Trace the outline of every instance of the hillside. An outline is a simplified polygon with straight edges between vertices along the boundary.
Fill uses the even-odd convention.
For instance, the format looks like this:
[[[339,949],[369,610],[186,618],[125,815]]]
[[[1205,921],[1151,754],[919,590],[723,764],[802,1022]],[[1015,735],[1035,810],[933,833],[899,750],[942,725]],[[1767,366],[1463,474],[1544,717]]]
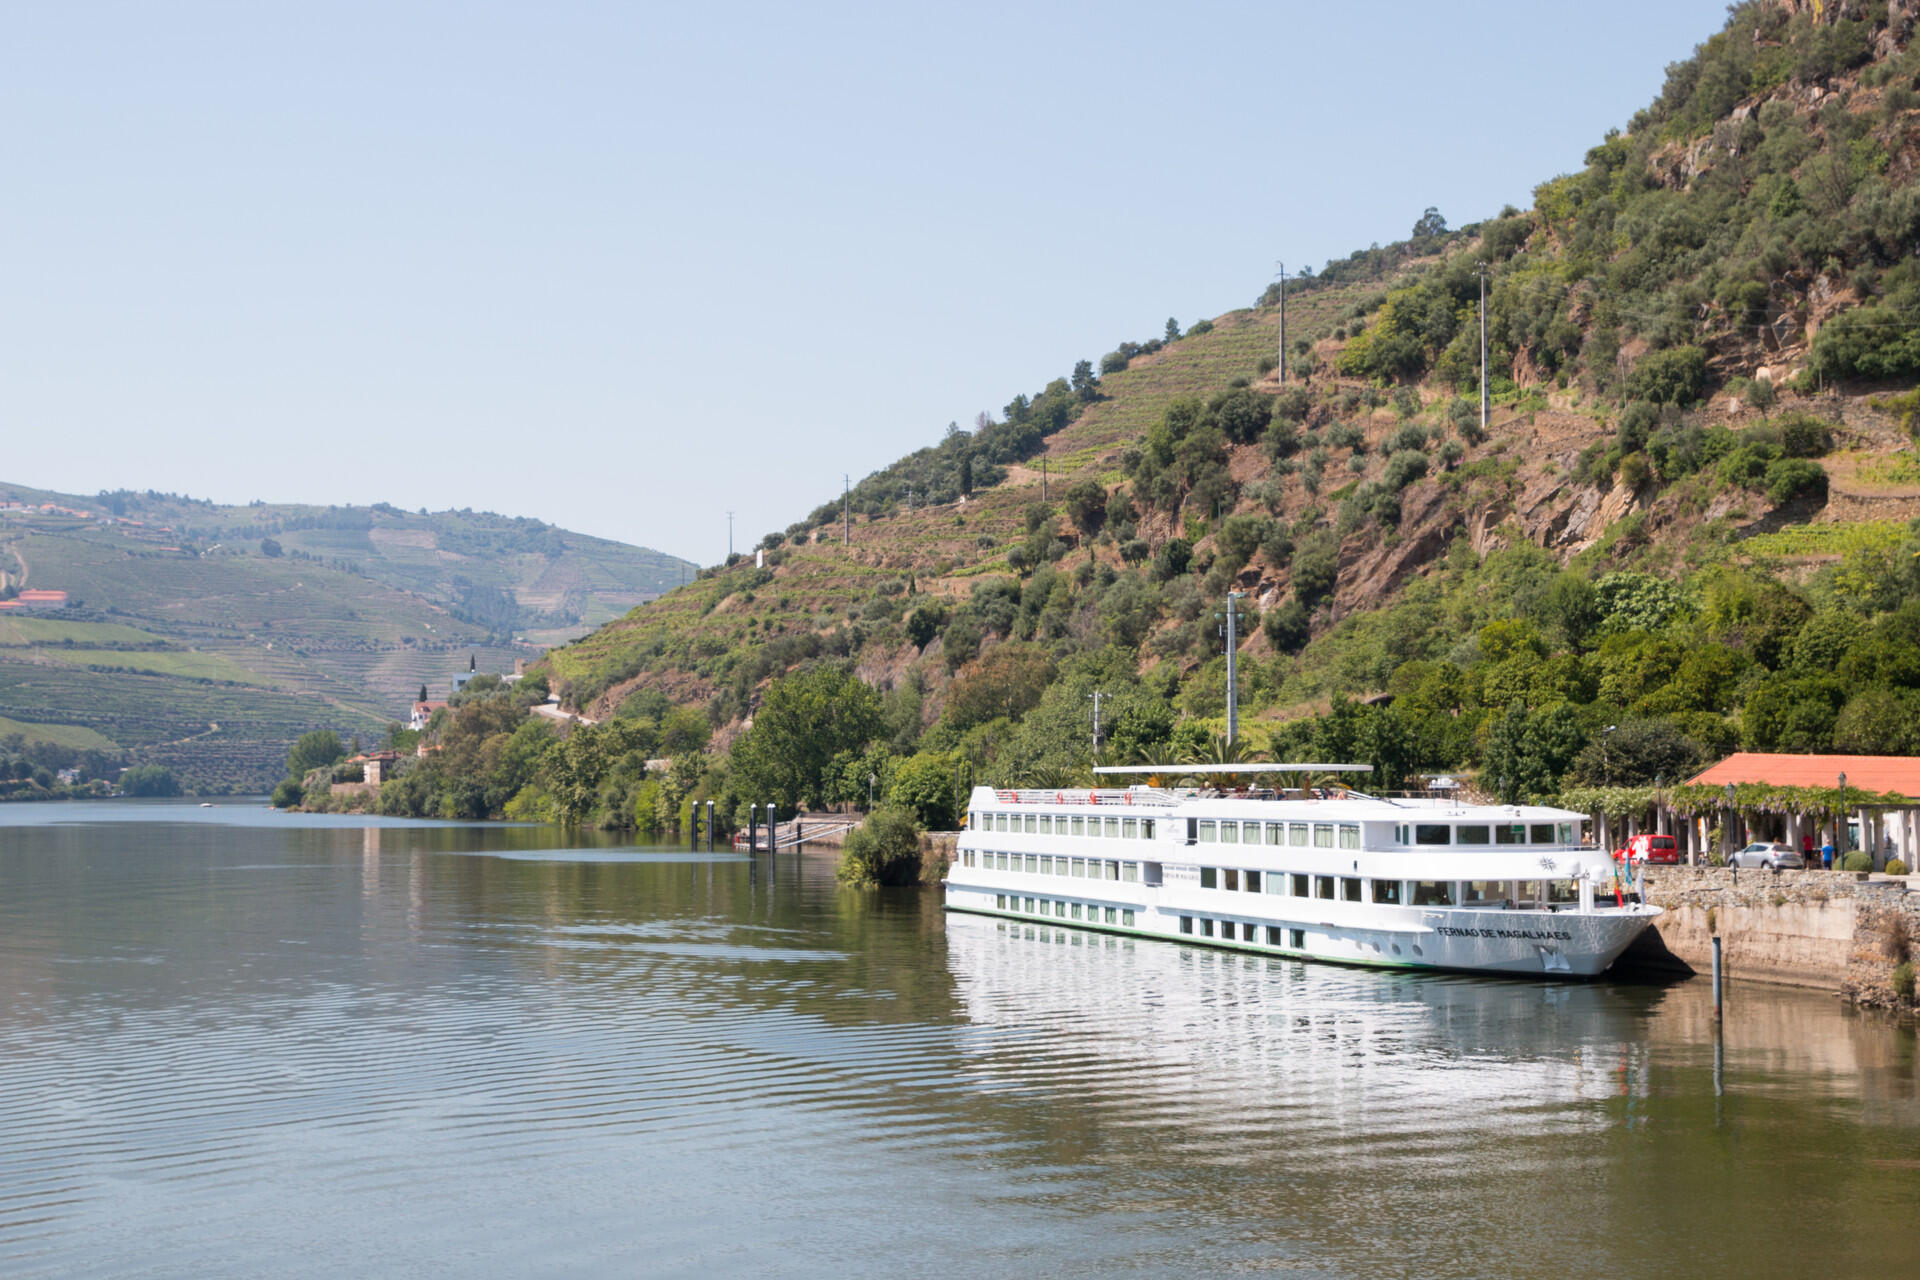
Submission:
[[[962,778],[1044,784],[1087,776],[1094,692],[1103,696],[1104,759],[1242,751],[1374,762],[1388,788],[1422,772],[1464,773],[1505,798],[1673,780],[1727,749],[1920,752],[1920,468],[1912,436],[1920,401],[1920,55],[1911,51],[1913,3],[1811,5],[1761,0],[1732,8],[1725,28],[1672,68],[1659,99],[1536,190],[1534,203],[1454,230],[1429,208],[1403,243],[1358,252],[1288,285],[1288,381],[1277,377],[1278,291],[1269,285],[1251,307],[1123,344],[870,476],[852,491],[849,545],[837,494],[759,548],[549,655],[544,668],[569,705],[610,725],[549,747],[516,739],[517,763],[486,783],[518,810],[648,826],[708,795],[742,822],[749,799],[864,803],[869,784],[937,820]],[[1241,744],[1218,744],[1225,693],[1220,617],[1230,589],[1241,593]],[[1479,414],[1481,264],[1485,264],[1491,415]],[[642,762],[677,737],[673,775],[649,776]],[[424,782],[406,803],[412,812],[436,804]]]
[[[0,612],[0,732],[76,748],[129,749],[132,762],[165,764],[200,789],[264,789],[274,783],[293,737],[318,726],[375,739],[406,712],[423,684],[445,699],[450,676],[474,660],[483,671],[500,671],[672,587],[691,567],[668,556],[523,520],[473,512],[405,513],[391,507],[222,506],[168,494],[118,492],[82,497],[0,483],[0,591],[65,590],[70,607],[52,612]]]

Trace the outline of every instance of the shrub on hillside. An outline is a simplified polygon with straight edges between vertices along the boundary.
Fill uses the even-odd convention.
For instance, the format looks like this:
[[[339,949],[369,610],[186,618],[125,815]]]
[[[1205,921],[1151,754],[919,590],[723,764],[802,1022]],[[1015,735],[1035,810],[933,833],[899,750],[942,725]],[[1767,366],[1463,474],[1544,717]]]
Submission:
[[[1799,459],[1821,457],[1832,449],[1832,434],[1829,424],[1807,413],[1790,413],[1776,420],[1773,425],[1778,429],[1782,447],[1787,457]]]
[[[1299,545],[1294,552],[1290,566],[1290,573],[1296,598],[1309,608],[1329,595],[1337,584],[1338,572],[1338,546],[1330,535],[1316,534]]]
[[[1706,353],[1700,347],[1688,345],[1652,352],[1642,357],[1627,378],[1627,391],[1631,398],[1661,404],[1689,405],[1698,400],[1706,385]]]
[[[1818,463],[1798,458],[1784,458],[1767,465],[1764,475],[1765,490],[1770,501],[1779,506],[1803,494],[1824,500],[1827,490],[1827,474]]]
[[[1185,574],[1192,560],[1192,545],[1186,539],[1175,537],[1162,544],[1153,556],[1152,577],[1157,581],[1167,581]]]
[[[1404,450],[1393,454],[1387,463],[1381,482],[1390,491],[1396,493],[1427,474],[1428,458],[1424,453],[1414,450]]]
[[[1262,620],[1262,628],[1268,640],[1276,650],[1285,653],[1296,653],[1304,647],[1310,635],[1310,623],[1308,611],[1296,599],[1268,612]]]

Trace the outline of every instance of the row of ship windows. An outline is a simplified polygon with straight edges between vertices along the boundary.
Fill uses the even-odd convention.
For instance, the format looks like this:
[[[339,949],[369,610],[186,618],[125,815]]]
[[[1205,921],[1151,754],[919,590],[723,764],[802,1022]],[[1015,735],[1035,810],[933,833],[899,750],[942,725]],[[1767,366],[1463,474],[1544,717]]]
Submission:
[[[1397,843],[1422,846],[1479,845],[1572,844],[1576,839],[1575,825],[1571,823],[1505,823],[1501,824],[1400,824],[1394,829]]]
[[[1262,926],[1247,922],[1238,922],[1239,940],[1246,942],[1260,942],[1260,929],[1265,928],[1265,945],[1299,950],[1305,948],[1305,933],[1303,929],[1270,925]],[[1179,931],[1184,934],[1211,938],[1217,936],[1224,940],[1236,940],[1236,922],[1223,920],[1217,922],[1209,918],[1181,916],[1179,920]]]
[[[1288,822],[1231,821],[1202,819],[1197,822],[1196,836],[1199,843],[1238,843],[1298,847],[1335,848],[1348,849],[1359,849],[1361,845],[1361,828],[1356,824]]]
[[[1072,902],[1002,894],[996,896],[996,909],[1004,911],[1014,911],[1029,915],[1049,916],[1058,919],[1131,927],[1135,926],[1136,916],[1135,910]]]
[[[1140,879],[1140,863],[1050,855],[1010,853],[998,851],[962,850],[961,855],[962,865],[984,869],[1134,882]]]
[[[1095,838],[1156,839],[1155,819],[1112,816],[1065,815],[975,812],[970,816],[969,829],[976,830]]]
[[[1521,901],[1559,903],[1578,899],[1578,884],[1571,880],[1539,881],[1471,881],[1459,882],[1401,881],[1237,869],[1204,867],[1199,869],[1200,888],[1352,902],[1370,901],[1382,905],[1440,906],[1479,905]]]

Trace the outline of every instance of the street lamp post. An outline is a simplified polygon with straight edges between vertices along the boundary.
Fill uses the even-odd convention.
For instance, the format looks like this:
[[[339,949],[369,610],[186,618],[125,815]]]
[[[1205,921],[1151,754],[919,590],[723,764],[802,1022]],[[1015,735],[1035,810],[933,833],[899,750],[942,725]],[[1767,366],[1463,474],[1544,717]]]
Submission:
[[[1730,863],[1734,833],[1733,829],[1735,812],[1735,785],[1730,781],[1725,787],[1724,791],[1727,809],[1726,828],[1724,838],[1725,852]]]
[[[1836,822],[1835,841],[1837,859],[1844,857],[1848,829],[1847,808],[1847,777],[1842,771],[1838,776],[1838,783],[1840,792],[1839,811]]]

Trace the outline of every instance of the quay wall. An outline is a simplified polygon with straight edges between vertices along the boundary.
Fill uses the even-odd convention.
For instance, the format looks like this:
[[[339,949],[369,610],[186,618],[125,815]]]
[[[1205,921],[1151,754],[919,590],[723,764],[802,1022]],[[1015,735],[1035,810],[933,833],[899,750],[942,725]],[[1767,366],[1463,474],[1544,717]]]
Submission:
[[[1909,879],[1825,871],[1780,871],[1682,866],[1649,868],[1646,874],[1646,899],[1667,912],[1620,960],[1624,969],[1710,973],[1713,936],[1720,936],[1724,969],[1729,981],[1756,980],[1833,991],[1863,1004],[1890,1007],[1901,1003],[1892,987],[1895,967],[1911,959],[1920,937],[1920,893]]]

